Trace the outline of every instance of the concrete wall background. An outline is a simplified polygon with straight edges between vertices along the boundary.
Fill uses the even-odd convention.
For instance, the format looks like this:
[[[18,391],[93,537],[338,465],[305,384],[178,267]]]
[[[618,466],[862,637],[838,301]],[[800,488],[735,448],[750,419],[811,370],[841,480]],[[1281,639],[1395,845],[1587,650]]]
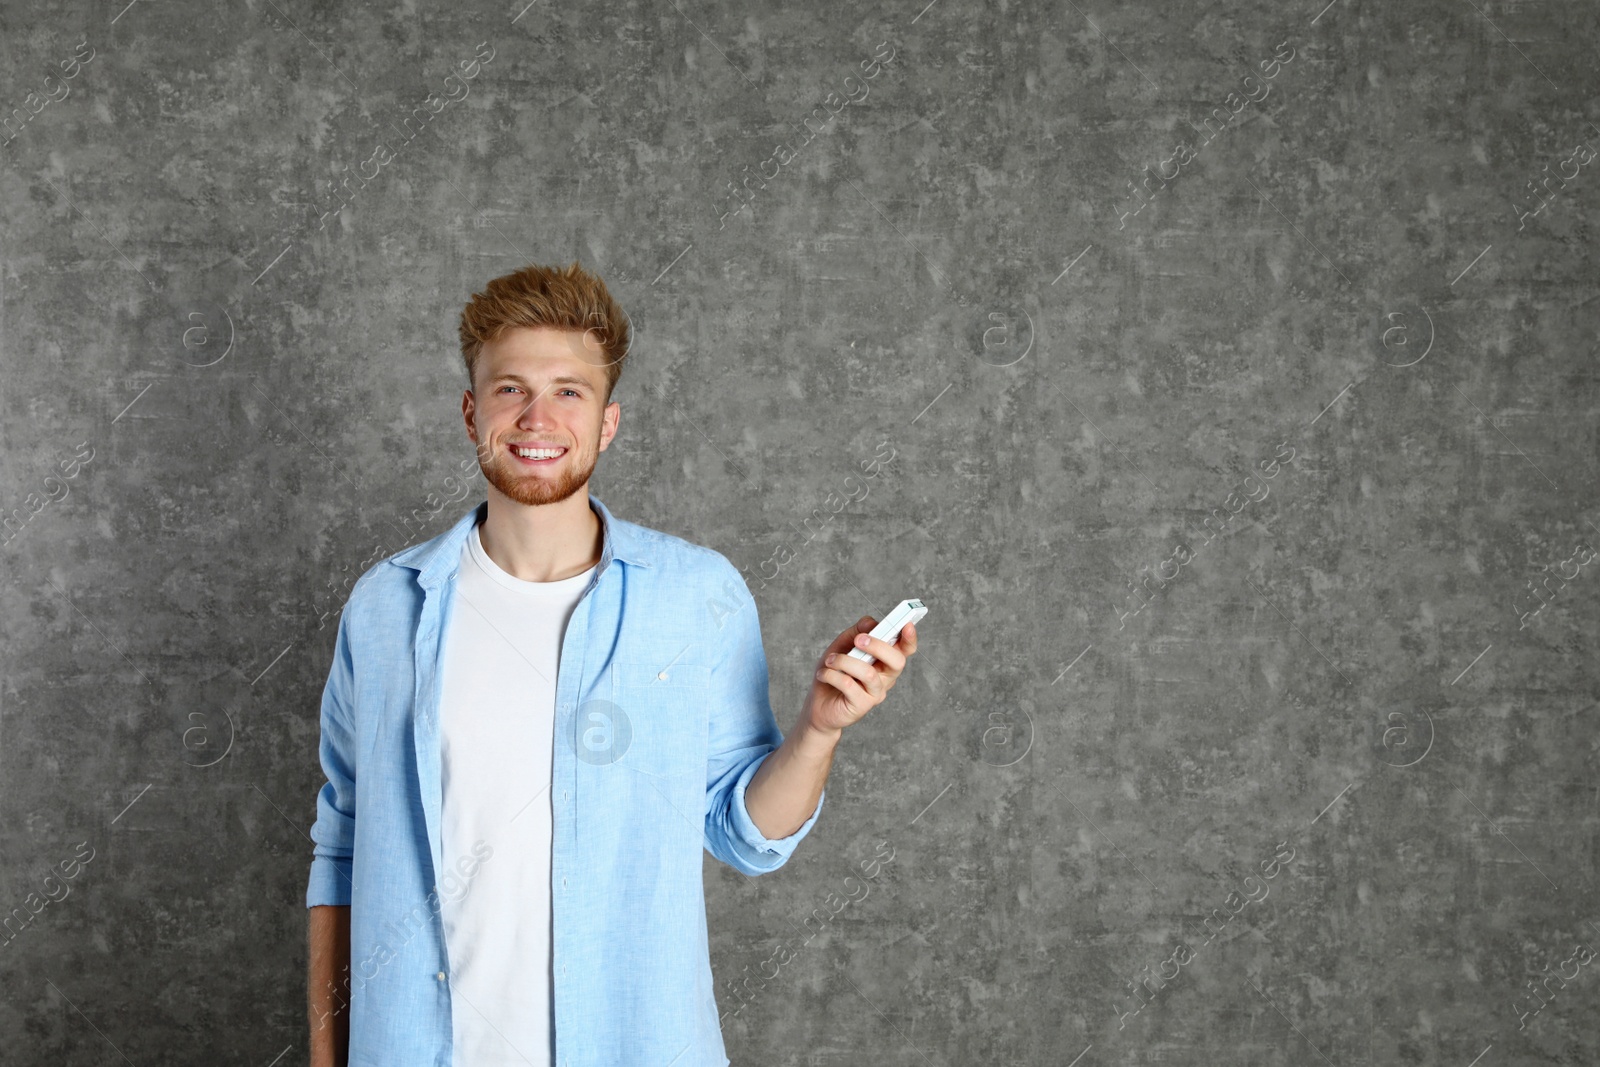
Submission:
[[[888,702],[845,735],[820,824],[783,872],[751,882],[707,858],[708,900],[726,1042],[735,1064],[1553,1064],[1597,1061],[1596,721],[1596,263],[1596,13],[1588,7],[1469,2],[906,5],[342,6],[253,0],[236,4],[13,4],[0,11],[0,206],[0,508],[5,509],[0,852],[4,910],[66,890],[0,947],[0,1059],[14,1063],[304,1063],[305,884],[317,786],[317,705],[348,580],[375,559],[439,532],[482,496],[483,480],[449,481],[473,453],[460,425],[456,315],[475,287],[523,263],[581,261],[607,278],[640,332],[619,390],[623,427],[593,486],[618,515],[719,548],[756,579],[780,725],[790,728],[816,654],[845,623],[916,594],[931,604],[922,653]],[[895,460],[835,515],[847,478],[890,449]],[[409,129],[413,107],[469,89]],[[741,211],[727,185],[764,171]],[[445,78],[489,50],[469,84]]]

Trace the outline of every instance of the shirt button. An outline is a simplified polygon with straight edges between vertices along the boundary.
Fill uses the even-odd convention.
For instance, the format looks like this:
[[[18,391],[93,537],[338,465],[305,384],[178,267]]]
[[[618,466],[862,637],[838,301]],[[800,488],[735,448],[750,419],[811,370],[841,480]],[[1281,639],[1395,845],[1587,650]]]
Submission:
[[[447,976],[445,972],[442,971],[437,973],[437,980],[442,982],[445,981]]]
[[[662,671],[657,676],[659,680],[668,680],[669,676],[667,671]]]

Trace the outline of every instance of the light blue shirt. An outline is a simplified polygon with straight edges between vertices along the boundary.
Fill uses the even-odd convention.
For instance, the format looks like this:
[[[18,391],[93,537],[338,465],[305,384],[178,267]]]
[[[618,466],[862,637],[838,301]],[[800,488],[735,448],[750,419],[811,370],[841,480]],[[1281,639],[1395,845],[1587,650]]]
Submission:
[[[553,818],[551,885],[556,1067],[727,1067],[709,960],[701,849],[749,876],[780,868],[816,822],[826,796],[793,835],[769,840],[757,829],[745,805],[745,790],[765,758],[783,739],[769,703],[767,668],[756,605],[736,567],[714,550],[613,517],[597,498],[588,498],[604,529],[602,556],[569,621],[560,650],[550,800]],[[350,1067],[450,1067],[452,1052],[450,971],[440,913],[441,895],[458,892],[474,861],[464,856],[449,870],[441,854],[440,670],[463,542],[488,511],[483,501],[445,533],[375,564],[356,581],[340,618],[331,668],[322,698],[320,756],[327,783],[319,791],[306,905],[351,905]]]

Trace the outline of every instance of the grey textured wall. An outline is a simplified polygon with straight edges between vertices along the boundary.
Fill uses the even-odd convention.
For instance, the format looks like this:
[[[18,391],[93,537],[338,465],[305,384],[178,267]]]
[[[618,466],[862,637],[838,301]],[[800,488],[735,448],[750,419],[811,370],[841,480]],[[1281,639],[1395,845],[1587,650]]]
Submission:
[[[6,1064],[289,1064],[305,1062],[305,888],[317,786],[317,705],[348,583],[373,561],[441,531],[484,493],[460,421],[456,315],[475,287],[524,263],[581,261],[607,278],[640,330],[620,391],[623,423],[593,488],[619,515],[720,549],[746,570],[762,611],[779,723],[789,730],[816,655],[847,622],[916,594],[931,604],[921,654],[890,700],[845,735],[820,823],[786,869],[752,881],[706,858],[715,972],[735,1064],[1571,1064],[1600,1062],[1595,884],[1599,502],[1596,498],[1596,11],[1591,5],[1457,2],[798,5],[336,5],[113,2],[0,7],[3,431],[2,909],[23,909],[0,948],[0,1057]],[[845,480],[890,453],[876,478]]]

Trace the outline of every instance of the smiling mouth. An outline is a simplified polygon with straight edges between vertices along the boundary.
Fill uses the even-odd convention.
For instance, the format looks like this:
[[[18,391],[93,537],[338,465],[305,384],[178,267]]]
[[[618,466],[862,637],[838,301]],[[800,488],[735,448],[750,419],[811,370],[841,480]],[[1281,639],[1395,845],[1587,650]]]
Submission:
[[[540,447],[519,445],[513,443],[508,446],[510,453],[522,464],[530,466],[540,466],[554,463],[564,456],[568,450],[564,447]]]

